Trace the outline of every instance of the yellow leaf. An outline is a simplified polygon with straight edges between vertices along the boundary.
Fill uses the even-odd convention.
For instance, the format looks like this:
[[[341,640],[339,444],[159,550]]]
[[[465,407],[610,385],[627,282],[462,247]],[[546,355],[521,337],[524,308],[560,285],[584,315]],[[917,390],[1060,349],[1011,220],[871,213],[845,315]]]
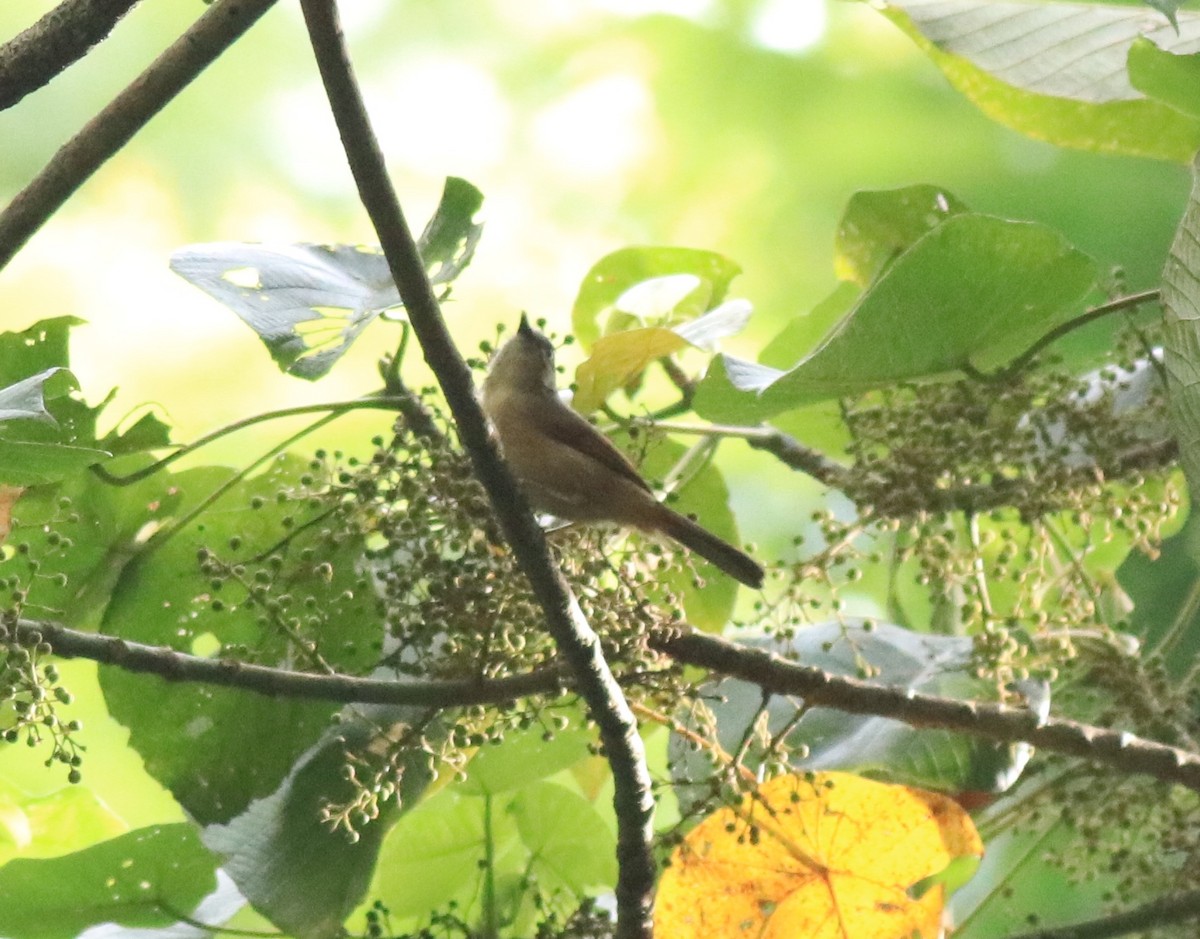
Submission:
[[[688,342],[666,327],[648,327],[629,330],[604,336],[595,342],[591,356],[578,367],[575,378],[576,390],[573,405],[578,412],[587,414],[599,407],[612,392],[627,385],[657,359],[688,347]]]
[[[939,873],[958,857],[983,854],[981,841],[968,815],[949,797],[921,790],[875,782],[841,772],[785,776],[768,782],[738,806],[717,811],[694,829],[675,851],[659,885],[655,926],[655,939],[730,939],[741,936],[769,939],[803,936],[808,939],[935,939],[940,935],[944,891],[939,884],[915,901],[907,892],[914,884]]]

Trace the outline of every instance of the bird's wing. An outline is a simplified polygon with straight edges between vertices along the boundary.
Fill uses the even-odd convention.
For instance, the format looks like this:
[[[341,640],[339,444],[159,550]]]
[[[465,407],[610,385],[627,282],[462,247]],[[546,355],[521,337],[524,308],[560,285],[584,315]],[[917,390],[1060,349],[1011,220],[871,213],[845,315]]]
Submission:
[[[607,438],[578,413],[564,405],[560,408],[554,408],[543,429],[548,436],[598,462],[632,482],[647,492],[651,491],[648,485],[625,455]]]

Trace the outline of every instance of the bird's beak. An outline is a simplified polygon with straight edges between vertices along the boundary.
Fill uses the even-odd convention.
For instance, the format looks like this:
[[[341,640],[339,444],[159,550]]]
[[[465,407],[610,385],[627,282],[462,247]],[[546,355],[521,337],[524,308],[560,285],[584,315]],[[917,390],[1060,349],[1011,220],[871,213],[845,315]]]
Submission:
[[[526,313],[522,313],[520,324],[519,326],[518,333],[527,336],[532,335],[534,331],[530,325]]]

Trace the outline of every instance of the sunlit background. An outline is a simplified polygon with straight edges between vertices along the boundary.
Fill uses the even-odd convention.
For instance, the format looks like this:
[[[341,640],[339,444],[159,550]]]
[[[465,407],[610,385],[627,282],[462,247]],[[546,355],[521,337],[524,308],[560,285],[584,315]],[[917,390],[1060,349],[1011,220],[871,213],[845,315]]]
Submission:
[[[744,267],[733,293],[753,301],[756,317],[726,348],[751,359],[793,317],[804,315],[834,288],[833,238],[843,206],[854,191],[926,183],[945,186],[978,211],[1050,223],[1134,289],[1154,286],[1189,184],[1183,167],[1061,150],[997,126],[949,88],[933,65],[868,4],[811,0],[349,0],[342,5],[352,51],[410,223],[419,228],[436,203],[446,175],[465,176],[485,193],[486,230],[474,263],[457,285],[446,314],[467,352],[525,309],[565,333],[576,288],[588,268],[607,252],[631,244],[684,245],[723,252]],[[168,257],[179,246],[202,241],[371,242],[310,55],[296,4],[283,2],[88,183],[0,275],[0,329],[20,329],[50,315],[80,317],[73,363],[89,401],[119,386],[110,422],[152,403],[185,439],[270,407],[351,397],[377,388],[376,359],[396,343],[396,327],[375,324],[328,378],[313,384],[280,374],[255,336],[234,315],[168,271]],[[9,200],[79,128],[206,8],[199,0],[139,5],[93,55],[0,117],[0,199]],[[721,452],[745,537],[759,542],[766,558],[783,552],[814,487],[773,460],[732,443]],[[125,733],[111,723],[91,728],[90,782],[132,825],[178,811],[165,795],[155,801],[127,783],[137,758],[109,742]],[[14,35],[55,4],[28,0],[0,4],[0,39]],[[241,463],[252,449],[236,437],[205,455]],[[821,427],[783,421],[801,439],[820,439]],[[31,762],[24,783],[35,790],[52,782]],[[417,356],[410,354],[414,384],[424,381]],[[363,427],[341,424],[347,442]]]

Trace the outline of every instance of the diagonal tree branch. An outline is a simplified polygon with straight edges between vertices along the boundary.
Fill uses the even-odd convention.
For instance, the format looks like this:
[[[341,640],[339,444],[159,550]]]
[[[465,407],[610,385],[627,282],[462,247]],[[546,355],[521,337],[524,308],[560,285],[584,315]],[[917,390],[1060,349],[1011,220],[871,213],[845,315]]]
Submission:
[[[64,0],[59,5],[45,14],[35,23],[0,47],[0,110],[10,108],[27,95],[45,85],[107,37],[116,24],[139,0]]]
[[[477,476],[488,492],[505,535],[546,616],[546,624],[598,728],[613,772],[618,833],[617,936],[621,939],[650,939],[652,898],[656,869],[650,849],[654,806],[648,769],[637,722],[604,658],[599,641],[553,563],[544,537],[488,434],[469,371],[447,331],[414,240],[392,186],[345,49],[334,0],[300,0],[316,58],[361,200],[371,219],[426,360],[438,378]]]
[[[114,155],[156,114],[261,17],[277,0],[216,0],[199,19],[55,155],[45,167],[0,214],[0,269],[6,266],[29,239],[98,168]]]

